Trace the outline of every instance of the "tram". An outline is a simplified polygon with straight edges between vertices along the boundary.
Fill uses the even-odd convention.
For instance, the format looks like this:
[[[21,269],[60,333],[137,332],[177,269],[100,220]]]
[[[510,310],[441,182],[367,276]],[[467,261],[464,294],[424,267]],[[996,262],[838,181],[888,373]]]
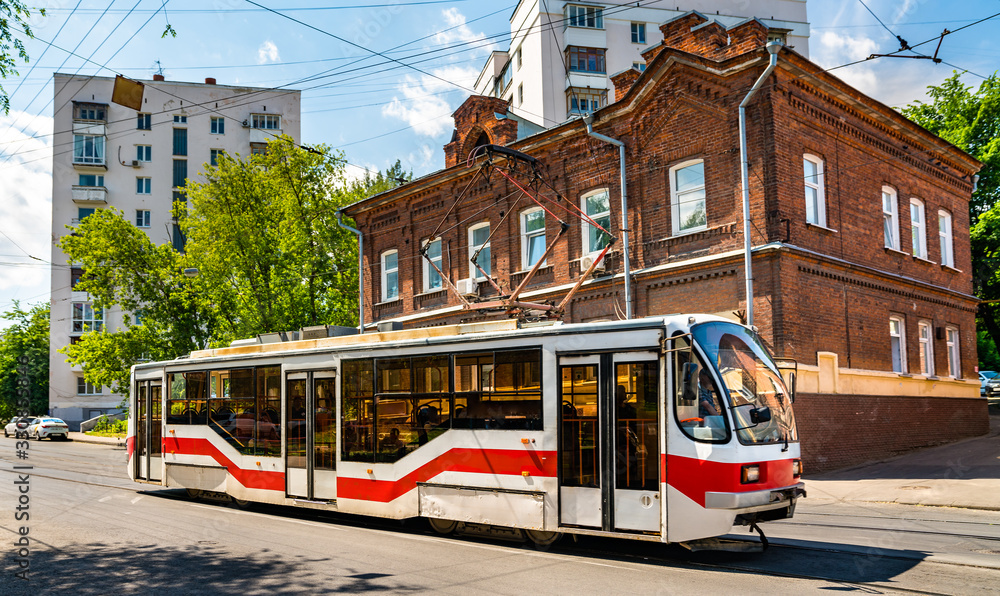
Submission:
[[[712,315],[678,315],[613,322],[574,324],[502,321],[332,337],[336,329],[264,336],[166,361],[133,366],[127,442],[129,476],[136,482],[186,489],[190,495],[232,499],[238,504],[265,503],[399,519],[425,516],[436,531],[520,536],[545,545],[565,534],[587,534],[703,546],[741,524],[760,532],[758,523],[792,517],[797,499],[804,496],[798,438],[792,410],[794,377],[785,378],[754,329]]]

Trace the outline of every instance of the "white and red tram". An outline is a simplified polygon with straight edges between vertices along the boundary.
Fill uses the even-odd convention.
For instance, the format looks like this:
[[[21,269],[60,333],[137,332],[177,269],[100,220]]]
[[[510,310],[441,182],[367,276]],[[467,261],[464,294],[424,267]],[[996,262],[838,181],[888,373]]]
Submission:
[[[522,328],[510,321],[267,343],[265,338],[236,342],[230,347],[196,352],[177,360],[134,366],[128,436],[129,475],[136,481],[237,500],[314,508],[399,519],[423,516],[439,531],[520,532],[543,544],[567,532],[691,544],[728,533],[734,523],[755,527],[758,522],[791,517],[797,498],[804,496],[799,448],[789,393],[774,361],[752,329],[709,315],[685,315],[593,324],[544,324]]]

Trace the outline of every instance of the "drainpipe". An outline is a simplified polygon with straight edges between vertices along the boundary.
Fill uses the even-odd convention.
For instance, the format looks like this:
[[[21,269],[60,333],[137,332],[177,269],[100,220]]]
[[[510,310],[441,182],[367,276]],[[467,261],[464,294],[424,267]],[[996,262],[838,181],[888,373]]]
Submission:
[[[625,144],[621,141],[593,131],[592,127],[593,119],[593,114],[588,113],[583,116],[583,120],[586,125],[588,135],[599,140],[606,142],[618,147],[619,151],[622,223],[622,243],[624,271],[626,314],[626,319],[632,319],[631,280],[630,275],[629,242],[629,235],[627,213],[627,194],[625,160]]]
[[[746,128],[745,107],[777,65],[777,55],[781,48],[781,43],[777,41],[767,43],[766,48],[770,55],[769,65],[756,81],[747,95],[739,105],[740,164],[741,168],[741,177],[743,217],[745,276],[745,291],[747,304],[746,313],[746,325],[753,326],[753,283],[752,279],[750,214],[748,180],[748,168],[749,164],[747,153]]]
[[[337,209],[335,212],[339,226],[355,234],[358,238],[359,260],[359,333],[364,334],[364,308],[363,304],[364,290],[363,243],[363,237],[360,231],[343,223],[342,218],[343,214],[341,209]]]

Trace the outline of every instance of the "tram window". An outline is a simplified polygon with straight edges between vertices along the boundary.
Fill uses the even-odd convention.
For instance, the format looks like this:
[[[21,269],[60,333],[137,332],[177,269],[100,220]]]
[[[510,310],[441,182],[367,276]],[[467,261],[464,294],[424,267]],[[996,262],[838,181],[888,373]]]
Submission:
[[[186,387],[184,373],[173,373],[168,375],[168,386],[166,420],[167,424],[191,424],[191,417],[186,396]]]
[[[449,391],[449,356],[440,356],[413,358],[412,364],[414,379],[414,393],[445,393]]]
[[[566,486],[599,487],[598,464],[598,382],[596,365],[581,365],[561,367],[561,389],[560,398],[562,411],[561,446],[562,484]]]
[[[342,457],[345,461],[354,461],[369,462],[374,461],[375,450],[374,441],[374,361],[369,359],[362,360],[348,360],[343,362],[342,389],[341,425],[343,434],[342,445],[343,452]]]
[[[212,371],[210,378],[210,393],[209,408],[210,426],[229,443],[240,452],[246,454],[255,454],[256,436],[256,416],[254,382],[254,372],[252,368]]]
[[[536,349],[456,356],[455,372],[456,388],[453,428],[518,429],[542,429],[541,380],[541,351]]]
[[[679,350],[676,354],[675,384],[676,388],[674,404],[675,416],[683,433],[694,440],[710,442],[727,442],[729,438],[729,431],[721,394],[710,374],[699,358],[693,358],[697,365],[697,399],[684,399],[682,383],[684,363],[690,361],[693,355]]]
[[[186,410],[188,414],[190,424],[198,424],[202,425],[207,424],[207,414],[208,408],[206,379],[207,381],[207,373],[203,372],[189,372],[183,374],[185,381],[185,392],[187,400]]]
[[[621,489],[644,490],[657,490],[659,483],[658,464],[659,443],[658,439],[659,367],[657,362],[616,364],[616,452],[617,469],[616,487]]]
[[[306,379],[288,380],[286,388],[286,396],[288,407],[286,465],[290,468],[305,468],[307,463],[306,406]]]
[[[281,452],[280,383],[280,366],[256,368],[257,391],[256,414],[257,434],[256,455],[280,456]]]
[[[394,392],[407,392],[411,391],[410,361],[409,357],[399,359],[379,359],[377,364],[378,376],[379,381],[378,390],[381,393]]]
[[[335,413],[336,409],[335,386],[335,379],[331,378],[314,379],[314,390],[315,426],[313,451],[314,469],[320,469],[335,470],[336,434],[336,424]]]
[[[393,462],[425,444],[447,431],[450,425],[450,395],[435,396],[424,396],[401,397],[393,396],[379,396],[376,407],[377,427],[377,446],[376,462]]]

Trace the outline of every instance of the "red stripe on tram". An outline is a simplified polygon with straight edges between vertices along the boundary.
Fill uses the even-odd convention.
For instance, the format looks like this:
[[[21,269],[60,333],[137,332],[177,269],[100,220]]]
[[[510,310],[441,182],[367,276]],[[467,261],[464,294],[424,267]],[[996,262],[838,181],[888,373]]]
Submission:
[[[135,449],[135,436],[134,435],[126,437],[126,442],[127,458],[131,458],[132,455]]]
[[[667,483],[703,507],[705,506],[705,492],[738,493],[772,489],[790,486],[796,482],[792,474],[792,459],[755,462],[740,462],[734,463],[718,462],[673,455],[662,455],[660,464],[665,468],[661,471],[667,479]],[[754,483],[746,484],[741,483],[741,468],[745,465],[760,465],[760,480]]]
[[[242,469],[232,461],[207,439],[167,437],[163,439],[163,452],[173,452],[177,454],[210,456],[219,464],[227,468],[228,472],[246,488],[285,491],[285,476],[283,472],[252,470]]]
[[[526,472],[531,476],[554,477],[557,473],[557,455],[555,451],[546,451],[465,449],[455,448],[395,481],[389,481],[361,478],[337,477],[337,497],[387,503],[416,488],[417,483],[427,481],[444,472],[456,472],[519,476]]]

